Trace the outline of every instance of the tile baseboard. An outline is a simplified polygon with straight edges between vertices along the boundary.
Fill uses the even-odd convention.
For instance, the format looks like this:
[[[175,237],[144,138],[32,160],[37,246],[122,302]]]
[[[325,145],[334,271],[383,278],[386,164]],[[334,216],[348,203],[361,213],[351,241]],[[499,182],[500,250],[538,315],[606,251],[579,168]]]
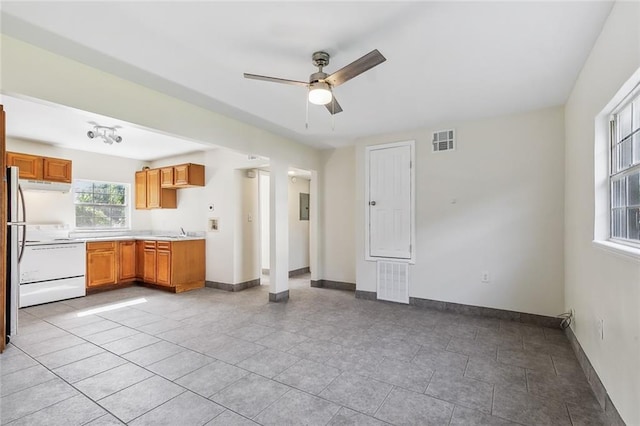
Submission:
[[[605,413],[607,420],[607,424],[614,426],[625,426],[625,423],[609,396],[607,391],[580,344],[571,327],[567,327],[564,331],[570,343],[578,361],[598,402]]]
[[[360,299],[369,300],[377,300],[377,293],[375,292],[366,291],[360,290],[356,290],[355,293],[355,297]]]
[[[432,309],[440,311],[468,315],[474,315],[488,317],[536,325],[551,328],[560,329],[561,318],[531,314],[493,308],[461,304],[457,303],[410,297],[409,304],[413,306]],[[369,291],[356,290],[355,294],[357,298],[368,300],[377,300],[377,293]]]
[[[259,286],[261,282],[260,279],[256,279],[234,284],[225,283],[210,281],[205,281],[205,287],[220,289],[221,290],[234,292],[241,291],[252,287]]]
[[[333,289],[351,291],[356,291],[356,284],[352,283],[336,281],[328,280],[320,279],[322,280],[311,280],[311,287]]]
[[[277,293],[269,293],[269,301],[272,302],[284,302],[288,300],[289,298],[289,290],[287,290]]]
[[[308,273],[310,273],[310,267],[303,267],[305,268],[301,268],[289,271],[288,276],[291,277]]]
[[[291,277],[304,274],[306,273],[310,273],[310,267],[303,267],[305,268],[301,268],[294,270],[289,271],[288,276]],[[270,275],[270,269],[266,268],[262,268],[261,271],[262,275]]]

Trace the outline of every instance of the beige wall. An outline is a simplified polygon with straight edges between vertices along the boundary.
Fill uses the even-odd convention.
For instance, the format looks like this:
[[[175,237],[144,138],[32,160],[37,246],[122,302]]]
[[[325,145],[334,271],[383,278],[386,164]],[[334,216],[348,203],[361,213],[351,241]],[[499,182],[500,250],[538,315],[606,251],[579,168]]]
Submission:
[[[564,137],[563,108],[557,107],[517,115],[467,122],[445,123],[432,129],[373,137],[358,141],[356,149],[356,276],[358,290],[376,291],[375,262],[365,260],[365,233],[364,167],[366,146],[397,141],[416,140],[416,263],[410,266],[410,297],[422,298],[546,315],[557,315],[563,311],[563,223]],[[457,145],[455,151],[436,153],[431,152],[431,131],[456,128]],[[490,272],[490,283],[481,283],[482,271]]]
[[[237,193],[239,199],[238,212],[236,216],[235,250],[234,263],[235,261],[234,283],[240,283],[257,279],[261,277],[260,252],[260,231],[259,208],[259,180],[257,175],[253,178],[247,177],[245,169],[235,171],[236,187],[238,188]]]
[[[602,135],[595,133],[596,118],[622,86],[640,68],[640,2],[617,2],[614,7],[575,85],[566,106],[566,147],[565,256],[566,260],[565,293],[565,308],[574,308],[576,317],[572,327],[579,341],[606,388],[614,404],[628,425],[640,425],[640,298],[640,259],[622,256],[594,245],[594,205],[596,201],[594,185],[594,141],[600,145]],[[598,325],[600,319],[604,321],[604,341],[600,336]],[[606,221],[606,217],[598,215],[599,220]]]
[[[321,159],[322,165],[322,172],[320,186],[322,194],[322,201],[320,205],[320,221],[319,226],[322,231],[319,236],[321,249],[319,254],[321,269],[320,277],[328,280],[352,283],[356,282],[355,266],[356,262],[355,235],[355,215],[360,212],[355,211],[355,148],[351,146],[343,148],[322,151]]]

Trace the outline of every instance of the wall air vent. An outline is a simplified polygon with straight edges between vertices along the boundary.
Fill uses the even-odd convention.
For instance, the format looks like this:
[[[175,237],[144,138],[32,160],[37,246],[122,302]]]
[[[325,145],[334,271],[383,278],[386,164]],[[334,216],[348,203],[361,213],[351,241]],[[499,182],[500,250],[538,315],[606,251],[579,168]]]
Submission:
[[[408,283],[408,262],[377,261],[377,299],[409,304]]]
[[[455,133],[453,129],[443,130],[434,132],[432,141],[433,147],[433,152],[447,151],[455,149]]]

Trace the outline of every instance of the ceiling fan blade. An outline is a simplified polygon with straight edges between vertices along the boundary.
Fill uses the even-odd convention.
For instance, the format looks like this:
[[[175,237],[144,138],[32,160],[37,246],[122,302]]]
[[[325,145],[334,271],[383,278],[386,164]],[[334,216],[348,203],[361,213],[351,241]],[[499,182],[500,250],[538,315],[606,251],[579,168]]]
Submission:
[[[246,73],[244,73],[244,77],[249,79],[253,79],[265,81],[272,82],[287,84],[300,86],[307,87],[309,84],[306,82],[291,80],[265,76]]]
[[[327,77],[325,81],[334,87],[338,86],[387,60],[376,48],[374,50],[365,55]]]
[[[325,104],[325,106],[329,112],[333,115],[334,115],[343,111],[343,110],[338,102],[335,97],[336,96],[332,96],[332,100],[329,103]]]

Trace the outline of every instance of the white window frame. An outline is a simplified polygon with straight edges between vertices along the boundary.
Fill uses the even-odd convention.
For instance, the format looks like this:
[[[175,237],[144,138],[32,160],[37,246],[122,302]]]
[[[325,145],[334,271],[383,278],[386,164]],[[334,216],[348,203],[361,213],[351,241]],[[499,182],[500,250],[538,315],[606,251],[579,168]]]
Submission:
[[[612,138],[610,122],[613,115],[632,99],[640,94],[640,68],[633,75],[620,89],[595,119],[594,168],[594,184],[595,198],[594,221],[594,234],[593,243],[595,247],[614,254],[640,261],[640,244],[632,240],[611,239],[611,157],[612,153],[611,144]]]
[[[612,113],[609,120],[610,125],[609,150],[610,148],[609,163],[609,177],[608,181],[610,194],[609,200],[610,224],[610,231],[609,236],[610,240],[618,243],[640,248],[640,239],[635,239],[616,237],[612,235],[612,229],[613,225],[611,215],[613,211],[612,198],[611,192],[614,181],[618,181],[626,177],[640,172],[640,163],[627,166],[623,166],[620,170],[614,171],[614,162],[613,145],[619,143],[622,136],[619,129],[618,120],[619,113],[633,103],[632,116],[636,107],[640,107],[640,85],[634,89],[616,109]],[[633,152],[633,144],[631,144],[631,153],[632,161],[636,154]],[[626,206],[628,208],[628,200]]]
[[[365,216],[365,261],[372,261],[387,260],[399,262],[407,262],[415,265],[416,259],[415,222],[415,205],[416,201],[415,192],[415,163],[415,140],[404,141],[373,145],[366,146],[365,151],[365,200],[364,204]],[[371,151],[379,149],[391,148],[409,145],[411,154],[410,153],[411,165],[410,172],[411,186],[410,193],[411,201],[410,224],[410,231],[411,257],[408,259],[392,258],[376,257],[370,255],[370,237],[369,233],[370,225],[370,211],[368,204],[370,197],[369,164]]]
[[[131,209],[132,205],[131,196],[131,183],[104,181],[89,179],[74,179],[72,188],[73,194],[74,225],[75,231],[125,231],[131,229]],[[77,227],[76,206],[80,204],[76,204],[76,184],[79,182],[85,182],[103,184],[120,185],[125,188],[125,202],[124,206],[125,216],[125,226],[121,227]]]

